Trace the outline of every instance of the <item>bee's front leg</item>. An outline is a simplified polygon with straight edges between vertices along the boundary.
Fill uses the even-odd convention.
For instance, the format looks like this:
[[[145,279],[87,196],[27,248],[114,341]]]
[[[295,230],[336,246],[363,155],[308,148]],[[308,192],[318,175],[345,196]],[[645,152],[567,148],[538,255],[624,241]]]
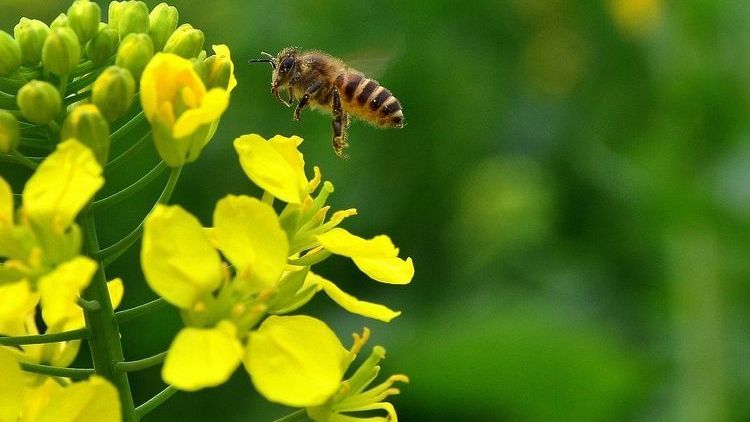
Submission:
[[[332,105],[332,109],[333,119],[332,123],[333,131],[333,148],[336,155],[342,158],[349,158],[344,152],[344,150],[348,145],[346,138],[346,129],[348,125],[348,117],[342,108],[339,93],[337,88],[333,88]]]
[[[308,103],[311,96],[313,95],[322,87],[323,83],[320,79],[310,86],[305,90],[304,94],[297,105],[294,112],[294,120],[300,121],[300,114],[302,110]]]

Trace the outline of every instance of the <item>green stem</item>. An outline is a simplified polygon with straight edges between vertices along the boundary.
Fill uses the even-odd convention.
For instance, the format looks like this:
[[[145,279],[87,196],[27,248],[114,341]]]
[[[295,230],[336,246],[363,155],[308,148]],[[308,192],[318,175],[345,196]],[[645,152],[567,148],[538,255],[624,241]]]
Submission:
[[[88,341],[93,363],[96,373],[108,379],[118,390],[122,407],[123,421],[128,422],[138,421],[127,374],[115,371],[115,364],[124,361],[123,349],[120,340],[120,331],[115,316],[107,287],[106,277],[103,264],[99,266],[90,284],[83,293],[83,298],[87,300],[96,300],[102,307],[96,311],[84,310],[86,324],[94,335]],[[80,224],[84,241],[86,254],[91,257],[95,257],[99,250],[98,241],[93,214],[87,209],[80,217]]]
[[[79,297],[76,301],[76,302],[82,309],[93,312],[97,311],[101,308],[100,304],[97,301],[93,300],[89,301]]]
[[[128,148],[127,150],[108,162],[105,168],[105,172],[109,173],[120,164],[127,161],[127,159],[140,150],[143,146],[147,144],[150,139],[151,132],[149,131],[139,140]]]
[[[83,99],[90,97],[92,95],[92,91],[91,90],[88,90],[70,95],[63,100],[66,106],[76,102],[80,101]]]
[[[300,421],[305,419],[306,417],[306,411],[305,409],[301,409],[281,418],[275,420],[274,422],[287,422]]]
[[[99,210],[115,204],[127,198],[141,190],[142,188],[162,174],[162,173],[168,166],[162,161],[138,180],[129,186],[109,196],[93,202],[91,206],[93,210]]]
[[[103,72],[104,68],[100,68],[86,74],[76,79],[67,86],[68,90],[72,92],[76,92],[89,85],[95,81],[102,72]]]
[[[149,368],[156,365],[161,364],[164,360],[168,352],[165,351],[153,356],[148,357],[140,360],[119,362],[115,364],[115,371],[120,372],[132,372],[141,370]]]
[[[123,137],[129,130],[143,122],[145,118],[144,112],[141,111],[123,125],[113,132],[110,138],[113,144]]]
[[[115,315],[119,324],[121,324],[132,319],[136,318],[149,313],[162,307],[168,304],[164,299],[159,298],[144,304],[126,310],[118,311]]]
[[[38,167],[38,163],[35,162],[27,157],[16,150],[12,150],[11,155],[3,156],[32,170],[34,170]]]
[[[14,346],[34,344],[38,344],[53,343],[65,341],[87,339],[90,335],[90,330],[87,328],[83,328],[74,330],[51,334],[32,335],[22,336],[18,336],[0,337],[0,346]]]
[[[136,415],[138,419],[144,418],[143,417],[152,411],[168,399],[178,391],[177,388],[170,385],[150,399],[136,408]]]
[[[134,242],[140,238],[143,228],[143,220],[131,233],[130,233],[114,244],[101,250],[94,256],[101,261],[102,265],[106,266],[115,260],[131,246]],[[158,199],[156,204],[163,204],[168,202],[173,192],[180,175],[181,167],[172,168],[168,180],[162,193]]]
[[[25,371],[30,372],[53,376],[73,378],[86,378],[93,374],[94,374],[94,369],[84,368],[68,368],[22,362],[21,365],[21,369]]]

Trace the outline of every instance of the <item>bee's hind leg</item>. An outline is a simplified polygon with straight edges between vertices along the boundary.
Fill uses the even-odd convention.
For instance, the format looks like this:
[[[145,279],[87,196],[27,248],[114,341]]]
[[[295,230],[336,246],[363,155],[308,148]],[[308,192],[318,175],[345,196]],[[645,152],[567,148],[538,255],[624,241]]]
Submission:
[[[344,152],[344,149],[349,146],[346,137],[346,129],[348,126],[348,117],[342,108],[338,90],[334,87],[333,91],[332,102],[332,110],[333,118],[332,122],[333,132],[333,148],[336,155],[342,158],[349,158]]]

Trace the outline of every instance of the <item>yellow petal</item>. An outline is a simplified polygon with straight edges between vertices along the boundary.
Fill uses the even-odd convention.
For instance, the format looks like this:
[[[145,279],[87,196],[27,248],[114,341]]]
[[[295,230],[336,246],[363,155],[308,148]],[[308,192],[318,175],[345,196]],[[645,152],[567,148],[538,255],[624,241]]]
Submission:
[[[23,374],[15,357],[12,353],[3,347],[0,347],[0,379],[0,421],[18,421],[20,414],[24,396],[24,383]]]
[[[11,330],[5,327],[19,327],[27,317],[27,316],[33,312],[39,299],[39,295],[31,290],[29,283],[25,280],[21,280],[16,282],[0,284],[0,334],[9,335],[21,335],[17,330]]]
[[[40,414],[36,422],[64,422],[91,421],[112,422],[121,420],[120,405],[118,393],[114,386],[102,377],[94,375],[87,380],[74,383],[66,387],[51,399],[49,404]]]
[[[149,62],[145,68],[141,77],[140,88],[141,103],[144,113],[150,122],[158,115],[163,103],[175,101],[179,92],[186,87],[192,90],[200,101],[205,93],[205,86],[193,67],[192,63],[188,60],[173,54],[165,53],[157,53]]]
[[[42,316],[47,326],[58,329],[68,321],[80,318],[80,307],[76,304],[76,300],[81,292],[90,282],[93,275],[97,268],[97,262],[85,256],[78,256],[60,265],[52,271],[41,277],[38,282],[38,288],[41,296]]]
[[[307,182],[304,173],[303,164],[298,156],[299,153],[294,146],[294,153],[289,149],[299,137],[287,138],[294,141],[272,143],[255,134],[241,136],[234,141],[235,148],[239,155],[241,167],[251,181],[275,197],[287,203],[300,204],[307,194],[306,189]],[[296,154],[297,158],[293,158]]]
[[[124,286],[121,278],[116,278],[106,283],[108,292],[113,309],[118,308],[120,304],[124,294]]]
[[[41,163],[27,183],[23,192],[23,206],[29,218],[33,221],[50,227],[58,231],[63,231],[71,224],[78,213],[90,200],[103,184],[102,169],[90,149],[73,138],[58,144],[56,151],[51,154]]]
[[[32,421],[36,421],[40,412],[45,408],[53,397],[61,392],[63,387],[50,377],[46,377],[45,381],[41,385],[27,389],[23,405],[23,420]]]
[[[244,364],[258,392],[271,401],[294,407],[303,407],[319,405],[325,402],[337,391],[344,372],[343,364],[348,354],[334,333],[324,322],[308,316],[271,316],[264,321],[257,331],[250,332]]]
[[[188,327],[180,331],[171,345],[162,369],[162,377],[165,382],[185,391],[193,391],[222,384],[230,377],[240,363],[242,352],[242,348],[235,334],[236,330],[233,324],[227,321],[222,321],[214,328],[205,329]]]
[[[198,298],[218,288],[222,280],[221,262],[218,253],[211,245],[198,220],[179,206],[170,206],[158,205],[145,221],[141,256],[141,263],[146,280],[153,290],[171,304],[184,309],[190,308]]]
[[[414,275],[414,267],[411,258],[404,260],[397,257],[387,258],[367,258],[353,257],[352,260],[360,270],[374,280],[385,283],[392,284],[409,284]]]
[[[217,203],[213,218],[215,227],[212,235],[224,255],[234,266],[240,278],[250,281],[255,292],[278,282],[286,264],[288,253],[288,243],[286,234],[281,227],[274,209],[269,205],[251,197],[228,195]]]
[[[227,91],[219,88],[213,88],[205,94],[199,107],[187,109],[175,121],[172,134],[176,138],[182,138],[190,135],[197,130],[200,126],[208,124],[219,119],[227,108],[229,103],[229,95]]]
[[[401,311],[394,311],[382,305],[370,302],[362,301],[338,288],[334,283],[316,274],[309,272],[307,277],[311,282],[320,286],[325,291],[328,296],[343,308],[349,312],[382,321],[387,322],[400,315]]]
[[[389,237],[385,235],[379,235],[368,240],[352,234],[341,228],[335,228],[316,237],[323,247],[335,254],[350,257],[385,258],[394,257],[398,255],[398,250],[394,245]]]
[[[0,176],[0,233],[2,233],[4,227],[8,227],[12,226],[13,222],[14,205],[13,201],[12,190],[6,181]]]

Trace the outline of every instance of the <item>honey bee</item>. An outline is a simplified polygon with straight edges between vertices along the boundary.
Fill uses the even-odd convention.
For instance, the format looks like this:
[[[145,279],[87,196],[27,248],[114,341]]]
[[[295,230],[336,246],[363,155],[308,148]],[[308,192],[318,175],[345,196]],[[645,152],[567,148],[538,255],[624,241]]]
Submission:
[[[360,72],[348,66],[341,60],[319,51],[301,51],[297,48],[292,47],[281,50],[276,56],[263,52],[264,58],[253,59],[249,62],[269,62],[273,69],[271,84],[271,94],[289,108],[296,99],[297,104],[293,114],[294,120],[300,120],[300,113],[307,106],[332,114],[333,142],[334,151],[339,157],[346,158],[344,151],[348,144],[346,131],[350,122],[349,116],[353,115],[378,127],[393,128],[403,128],[404,116],[400,102],[391,92],[376,81],[368,78]],[[288,93],[288,99],[282,99],[279,92],[286,89]]]

